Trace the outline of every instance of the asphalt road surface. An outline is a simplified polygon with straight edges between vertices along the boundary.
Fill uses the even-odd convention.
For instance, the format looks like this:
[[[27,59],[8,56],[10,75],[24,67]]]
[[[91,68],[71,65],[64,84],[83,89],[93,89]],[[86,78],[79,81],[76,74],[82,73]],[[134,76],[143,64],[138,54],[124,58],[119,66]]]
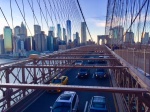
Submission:
[[[111,82],[110,82],[109,78],[105,79],[95,79],[93,76],[94,69],[91,69],[90,72],[91,72],[90,76],[86,79],[78,79],[77,77],[77,73],[79,69],[71,69],[65,74],[63,75],[67,75],[69,78],[68,85],[76,85],[93,86],[107,86],[107,87],[111,86]],[[49,93],[45,91],[43,94],[27,107],[26,108],[23,112],[50,112],[50,106],[52,106],[57,98],[61,93]],[[79,97],[79,112],[83,112],[86,101],[90,102],[92,96],[104,96],[106,97],[106,101],[108,105],[109,111],[112,112],[116,112],[115,106],[114,99],[113,95],[111,93],[95,92],[78,92],[77,90],[77,93]],[[84,62],[85,66],[87,63],[88,62]]]

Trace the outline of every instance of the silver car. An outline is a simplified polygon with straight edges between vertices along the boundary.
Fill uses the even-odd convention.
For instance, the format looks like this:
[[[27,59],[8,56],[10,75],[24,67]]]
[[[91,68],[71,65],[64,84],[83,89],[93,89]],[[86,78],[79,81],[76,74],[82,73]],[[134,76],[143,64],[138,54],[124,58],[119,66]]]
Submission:
[[[51,108],[51,112],[77,112],[78,108],[79,101],[78,94],[77,96],[76,92],[72,91],[64,91],[57,99],[54,104],[54,105],[49,108]]]

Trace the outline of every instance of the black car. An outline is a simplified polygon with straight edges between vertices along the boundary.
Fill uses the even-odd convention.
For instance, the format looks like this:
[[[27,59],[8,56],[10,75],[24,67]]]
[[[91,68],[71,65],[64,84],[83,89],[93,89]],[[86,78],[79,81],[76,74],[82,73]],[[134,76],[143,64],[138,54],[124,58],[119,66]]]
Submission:
[[[95,62],[96,61],[92,59],[94,59],[94,57],[90,57],[88,61],[88,64],[94,64]]]
[[[81,68],[78,73],[78,78],[87,78],[90,74],[90,70],[89,69]]]
[[[94,77],[97,78],[107,78],[108,76],[108,71],[105,69],[96,69],[96,71],[94,73]]]
[[[104,59],[104,56],[99,56],[100,60],[97,61],[98,65],[99,64],[107,65],[107,61],[105,60],[101,60]]]

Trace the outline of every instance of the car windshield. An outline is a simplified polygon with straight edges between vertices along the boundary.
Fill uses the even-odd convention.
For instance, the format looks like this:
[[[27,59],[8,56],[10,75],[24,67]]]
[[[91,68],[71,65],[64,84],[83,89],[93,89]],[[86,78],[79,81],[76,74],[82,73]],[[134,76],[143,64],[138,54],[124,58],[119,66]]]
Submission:
[[[71,103],[70,105],[70,103],[62,102],[55,102],[53,107],[52,112],[70,112]]]
[[[52,83],[58,84],[56,83],[61,83],[61,79],[53,79]]]
[[[105,108],[105,104],[100,102],[93,102],[92,105],[94,108]]]

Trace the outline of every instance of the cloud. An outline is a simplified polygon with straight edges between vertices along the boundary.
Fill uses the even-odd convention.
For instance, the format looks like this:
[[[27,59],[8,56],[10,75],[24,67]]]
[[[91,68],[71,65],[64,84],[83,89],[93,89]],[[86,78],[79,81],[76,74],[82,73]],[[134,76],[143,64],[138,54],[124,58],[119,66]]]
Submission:
[[[106,24],[105,20],[101,20],[97,18],[90,18],[86,20],[88,21],[86,22],[91,22],[89,23],[93,24],[98,27],[105,27],[105,22]]]

